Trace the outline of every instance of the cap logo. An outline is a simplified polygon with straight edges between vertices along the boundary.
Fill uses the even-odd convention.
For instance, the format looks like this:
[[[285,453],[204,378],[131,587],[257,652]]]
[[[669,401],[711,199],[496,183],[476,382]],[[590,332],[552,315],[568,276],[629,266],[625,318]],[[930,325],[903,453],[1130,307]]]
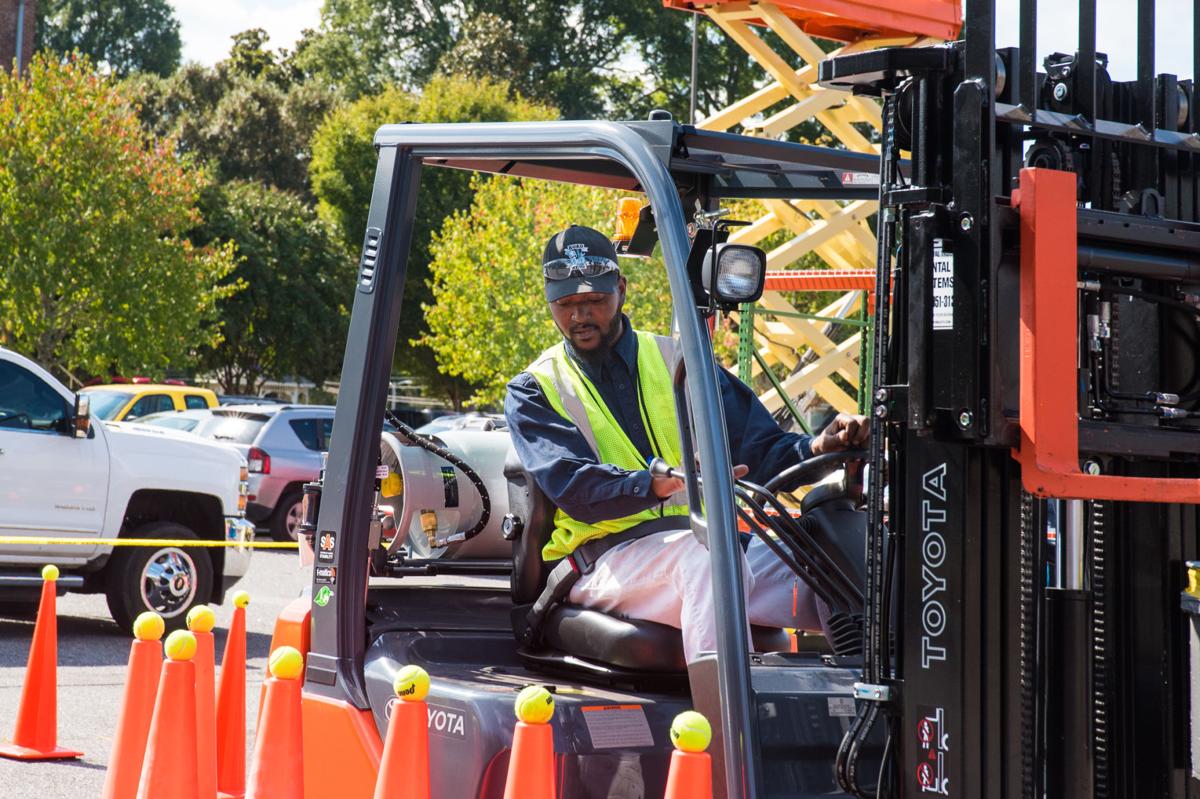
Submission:
[[[588,248],[586,244],[577,243],[568,245],[564,248],[564,254],[569,266],[577,269],[582,270],[586,263],[586,257],[588,252]]]

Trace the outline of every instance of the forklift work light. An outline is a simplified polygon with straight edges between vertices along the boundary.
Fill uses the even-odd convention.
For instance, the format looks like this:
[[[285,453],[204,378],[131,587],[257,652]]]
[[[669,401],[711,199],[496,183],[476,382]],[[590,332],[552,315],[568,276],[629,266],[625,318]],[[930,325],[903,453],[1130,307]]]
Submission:
[[[766,261],[765,253],[759,248],[743,245],[722,243],[715,246],[705,255],[702,271],[702,285],[719,306],[732,306],[758,300],[762,295],[765,281]]]

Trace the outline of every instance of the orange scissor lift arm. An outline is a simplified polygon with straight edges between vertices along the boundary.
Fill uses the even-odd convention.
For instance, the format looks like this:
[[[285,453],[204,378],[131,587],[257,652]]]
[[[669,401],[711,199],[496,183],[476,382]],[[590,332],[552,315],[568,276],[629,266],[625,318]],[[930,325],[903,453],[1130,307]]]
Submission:
[[[869,37],[899,37],[917,35],[949,40],[957,38],[962,25],[962,0],[811,0],[772,0],[761,5],[771,5],[782,11],[807,34],[837,41],[852,42]],[[761,4],[735,0],[664,0],[664,6],[682,10],[701,12],[708,8],[718,7],[725,11],[735,11],[744,6],[746,22],[764,24],[754,14],[755,7]]]
[[[1012,204],[1020,210],[1020,444],[1014,455],[1022,465],[1022,481],[1026,490],[1042,497],[1169,503],[1200,504],[1200,479],[1150,478],[1085,474],[1080,469],[1077,376],[1078,344],[1076,175],[1068,172],[1044,169],[1022,169],[1019,189],[1013,196]]]

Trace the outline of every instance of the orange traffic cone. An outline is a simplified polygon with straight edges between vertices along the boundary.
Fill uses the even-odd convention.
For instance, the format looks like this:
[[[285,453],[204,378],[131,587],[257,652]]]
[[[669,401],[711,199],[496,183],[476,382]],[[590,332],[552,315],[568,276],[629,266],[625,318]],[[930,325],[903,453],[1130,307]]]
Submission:
[[[504,799],[555,799],[556,795],[553,743],[553,729],[549,723],[554,711],[554,697],[542,686],[532,685],[523,689],[517,696],[515,707],[517,717],[505,786]]]
[[[223,799],[241,799],[245,793],[246,721],[246,632],[245,609],[249,602],[249,593],[239,590],[233,597],[235,608],[224,651],[219,684],[216,709],[217,783],[219,794]]]
[[[0,757],[28,760],[70,759],[82,756],[80,752],[57,747],[57,691],[56,678],[57,656],[56,581],[59,574],[58,568],[48,564],[42,570],[43,581],[41,596],[12,743],[0,743]]]
[[[162,617],[150,610],[138,616],[133,627],[135,638],[131,646],[127,680],[113,746],[101,799],[135,799],[142,767],[162,665],[162,647],[161,638],[165,627]]]
[[[214,638],[211,631],[215,623],[215,614],[207,605],[198,605],[189,610],[186,623],[197,639],[197,652],[194,660],[196,671],[197,766],[198,772],[197,792],[200,799],[216,799],[217,793],[216,738],[214,677],[215,665]]]
[[[247,799],[304,799],[303,761],[303,746],[301,726],[301,675],[303,671],[303,656],[294,647],[284,646],[271,653],[268,664],[271,676],[264,683],[265,699],[256,734],[246,795]]]
[[[677,750],[672,753],[664,799],[712,799],[712,767],[710,755],[705,751],[711,741],[712,732],[708,721],[703,715],[695,711],[686,711],[677,716],[671,725],[670,736]]]
[[[429,677],[425,669],[410,664],[397,672],[393,685],[397,698],[390,703],[391,714],[373,799],[430,799],[430,779],[428,729],[428,710],[425,701],[430,685]]]
[[[138,791],[136,799],[197,799],[196,692],[195,682],[196,672],[192,659],[196,653],[196,638],[190,631],[178,630],[169,635],[165,644],[167,659],[163,664]]]

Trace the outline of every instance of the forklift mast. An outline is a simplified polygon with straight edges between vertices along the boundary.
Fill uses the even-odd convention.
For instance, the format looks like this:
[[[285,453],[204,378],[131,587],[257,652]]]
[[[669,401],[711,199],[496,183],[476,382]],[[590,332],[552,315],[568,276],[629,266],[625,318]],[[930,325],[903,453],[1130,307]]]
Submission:
[[[869,497],[867,624],[858,714],[838,757],[841,784],[858,795],[977,797],[1200,797],[1197,712],[1189,690],[1199,679],[1187,562],[1197,559],[1200,449],[1200,116],[1192,80],[1154,72],[1155,2],[1137,0],[1137,79],[1116,81],[1096,47],[1096,0],[1079,0],[1079,43],[1036,63],[1037,2],[1020,0],[1020,47],[996,50],[993,0],[967,0],[964,39],[939,48],[881,50],[831,59],[820,66],[821,84],[881,97],[884,121],[878,237],[871,470]],[[878,778],[855,767],[859,742],[877,721],[889,730],[888,761]],[[912,153],[907,176],[898,168],[901,151]]]

